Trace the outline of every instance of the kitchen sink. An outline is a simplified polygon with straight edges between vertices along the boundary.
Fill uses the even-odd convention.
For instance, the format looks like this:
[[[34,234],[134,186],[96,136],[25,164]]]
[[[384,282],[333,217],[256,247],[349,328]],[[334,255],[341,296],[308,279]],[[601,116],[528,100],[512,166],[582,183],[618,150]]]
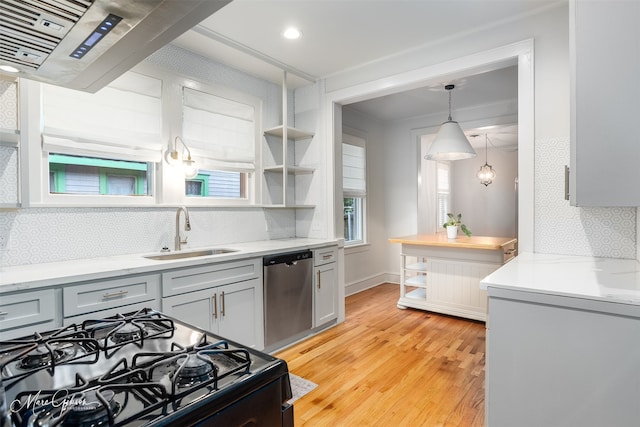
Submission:
[[[217,255],[235,252],[238,250],[226,249],[218,249],[210,249],[193,251],[177,252],[165,253],[161,254],[144,256],[144,258],[155,260],[171,260],[189,258]]]

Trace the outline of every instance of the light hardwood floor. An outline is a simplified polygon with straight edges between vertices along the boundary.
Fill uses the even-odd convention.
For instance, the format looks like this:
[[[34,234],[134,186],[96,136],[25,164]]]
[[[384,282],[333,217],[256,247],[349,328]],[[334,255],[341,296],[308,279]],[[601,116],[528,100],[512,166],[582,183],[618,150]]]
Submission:
[[[288,362],[290,372],[314,382],[318,387],[294,403],[295,427],[310,426],[429,426],[484,426],[485,332],[484,323],[410,309],[402,310],[396,308],[399,291],[398,285],[384,284],[346,298],[346,322],[275,354]]]

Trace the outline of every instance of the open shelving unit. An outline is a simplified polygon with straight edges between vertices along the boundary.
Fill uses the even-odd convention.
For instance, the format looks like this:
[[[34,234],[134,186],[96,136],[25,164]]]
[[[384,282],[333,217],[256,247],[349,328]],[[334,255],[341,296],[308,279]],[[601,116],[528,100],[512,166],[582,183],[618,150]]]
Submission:
[[[298,164],[298,158],[296,154],[302,152],[314,137],[313,133],[290,126],[288,122],[288,101],[287,72],[284,70],[282,88],[282,125],[270,128],[263,131],[265,138],[263,159],[266,159],[262,169],[265,182],[265,186],[263,196],[264,206],[268,208],[313,208],[316,206],[302,203],[309,188],[311,177],[315,173],[315,168]]]
[[[416,256],[401,254],[401,275],[400,300],[407,299],[423,302],[427,302],[427,268],[426,257]],[[398,304],[399,309],[406,307]]]

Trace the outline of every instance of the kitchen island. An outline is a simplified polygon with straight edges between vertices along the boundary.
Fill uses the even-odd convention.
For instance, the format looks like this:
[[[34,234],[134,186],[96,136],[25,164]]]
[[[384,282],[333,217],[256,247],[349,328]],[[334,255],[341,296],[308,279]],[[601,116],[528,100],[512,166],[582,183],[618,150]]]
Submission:
[[[640,415],[640,262],[632,260],[524,253],[482,280],[481,287],[489,293],[489,319],[487,326],[486,424],[493,427],[510,426],[558,426],[567,427],[612,426],[616,427],[637,426]]]
[[[517,239],[508,237],[472,236],[459,236],[455,239],[448,239],[446,233],[430,234],[406,236],[388,239],[392,243],[401,243],[400,296],[397,304],[400,309],[410,307],[478,320],[486,321],[487,305],[486,292],[479,287],[480,280],[498,268],[515,255]]]

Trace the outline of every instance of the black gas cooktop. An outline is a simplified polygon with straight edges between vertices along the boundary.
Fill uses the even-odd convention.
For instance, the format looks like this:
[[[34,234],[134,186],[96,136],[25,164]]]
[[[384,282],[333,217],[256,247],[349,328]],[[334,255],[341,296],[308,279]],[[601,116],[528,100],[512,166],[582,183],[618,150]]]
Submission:
[[[207,425],[234,426],[251,422],[255,425],[293,425],[293,408],[286,402],[291,396],[287,365],[283,361],[204,331],[153,310],[146,309],[137,312],[84,322],[14,340],[0,342],[0,373],[5,395],[1,418],[6,425],[88,427],[111,426],[184,426]]]

